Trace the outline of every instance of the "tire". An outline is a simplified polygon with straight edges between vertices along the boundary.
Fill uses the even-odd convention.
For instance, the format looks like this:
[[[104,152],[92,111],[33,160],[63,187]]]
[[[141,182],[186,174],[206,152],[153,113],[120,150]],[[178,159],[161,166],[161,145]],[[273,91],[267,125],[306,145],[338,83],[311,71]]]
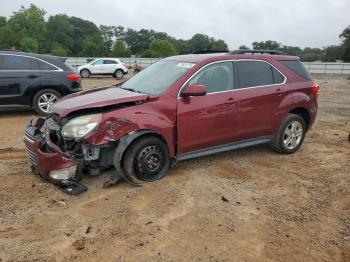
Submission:
[[[138,180],[144,182],[150,182],[161,179],[166,175],[169,169],[170,165],[170,160],[168,148],[166,144],[160,139],[154,136],[145,136],[147,137],[142,137],[133,142],[126,151],[124,155],[122,164],[125,174],[130,177],[134,177]]]
[[[91,74],[91,72],[87,69],[82,69],[80,72],[81,77],[84,78],[89,78]]]
[[[37,114],[44,116],[49,114],[50,106],[59,100],[62,96],[58,91],[51,89],[44,89],[39,91],[35,94],[35,95],[33,99],[33,107]]]
[[[288,114],[283,120],[278,130],[273,139],[271,144],[273,149],[283,154],[290,154],[295,152],[299,149],[303,142],[305,137],[306,131],[306,124],[304,120],[301,116],[294,114]]]
[[[120,69],[118,69],[114,72],[113,76],[119,80],[123,78],[124,76],[124,71]]]

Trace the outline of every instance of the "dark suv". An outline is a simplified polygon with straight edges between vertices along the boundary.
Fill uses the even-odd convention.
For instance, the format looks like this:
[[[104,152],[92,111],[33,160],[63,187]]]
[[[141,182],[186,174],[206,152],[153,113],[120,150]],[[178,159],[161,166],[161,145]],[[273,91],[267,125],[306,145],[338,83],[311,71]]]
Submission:
[[[276,51],[250,51],[246,50],[227,53],[174,56],[162,60],[150,66],[124,83],[119,85],[83,92],[64,98],[52,106],[52,113],[46,120],[40,119],[27,127],[24,140],[28,150],[29,162],[33,172],[53,182],[64,186],[67,193],[77,193],[87,189],[78,182],[83,174],[94,175],[107,168],[113,168],[115,174],[104,184],[108,186],[115,183],[122,177],[132,184],[137,184],[164,178],[171,164],[182,160],[269,142],[277,152],[288,154],[297,151],[303,142],[306,132],[311,128],[317,113],[317,98],[319,89],[303,66],[298,57],[286,55]]]
[[[51,105],[61,97],[81,90],[80,83],[80,75],[75,72],[70,66],[65,63],[65,59],[49,55],[43,55],[20,52],[0,51],[0,107],[33,107],[38,114],[44,115],[48,113]]]

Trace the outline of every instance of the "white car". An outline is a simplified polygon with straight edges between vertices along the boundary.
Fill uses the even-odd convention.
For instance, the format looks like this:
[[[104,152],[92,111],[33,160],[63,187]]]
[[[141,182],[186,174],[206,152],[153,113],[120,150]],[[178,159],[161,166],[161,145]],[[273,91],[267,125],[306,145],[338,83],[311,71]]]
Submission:
[[[91,76],[89,75],[111,75],[117,78],[118,79],[122,79],[124,75],[128,74],[128,66],[124,63],[118,59],[112,58],[100,58],[92,61],[87,64],[78,67],[77,72],[79,72],[82,78],[87,78]]]

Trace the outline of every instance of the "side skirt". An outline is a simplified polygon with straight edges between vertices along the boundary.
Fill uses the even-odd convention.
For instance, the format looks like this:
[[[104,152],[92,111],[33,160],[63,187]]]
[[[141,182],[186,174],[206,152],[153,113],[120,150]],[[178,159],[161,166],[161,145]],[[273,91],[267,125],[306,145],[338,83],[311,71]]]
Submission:
[[[268,143],[272,140],[272,136],[268,135],[270,136],[264,136],[251,139],[248,139],[236,142],[221,145],[203,149],[198,150],[178,155],[176,159],[177,162],[185,160],[204,156],[223,152],[237,149],[256,145]]]

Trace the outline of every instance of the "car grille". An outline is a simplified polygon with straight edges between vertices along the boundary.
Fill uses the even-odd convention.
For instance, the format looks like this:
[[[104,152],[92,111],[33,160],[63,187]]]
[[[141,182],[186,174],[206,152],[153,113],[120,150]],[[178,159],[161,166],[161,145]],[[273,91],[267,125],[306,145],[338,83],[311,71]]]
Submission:
[[[26,152],[27,150],[28,161],[30,166],[35,166],[37,165],[37,161],[36,154],[28,148],[27,148]]]
[[[26,130],[24,135],[26,139],[32,142],[33,144],[37,139],[38,141],[38,137],[37,137],[28,131]]]

